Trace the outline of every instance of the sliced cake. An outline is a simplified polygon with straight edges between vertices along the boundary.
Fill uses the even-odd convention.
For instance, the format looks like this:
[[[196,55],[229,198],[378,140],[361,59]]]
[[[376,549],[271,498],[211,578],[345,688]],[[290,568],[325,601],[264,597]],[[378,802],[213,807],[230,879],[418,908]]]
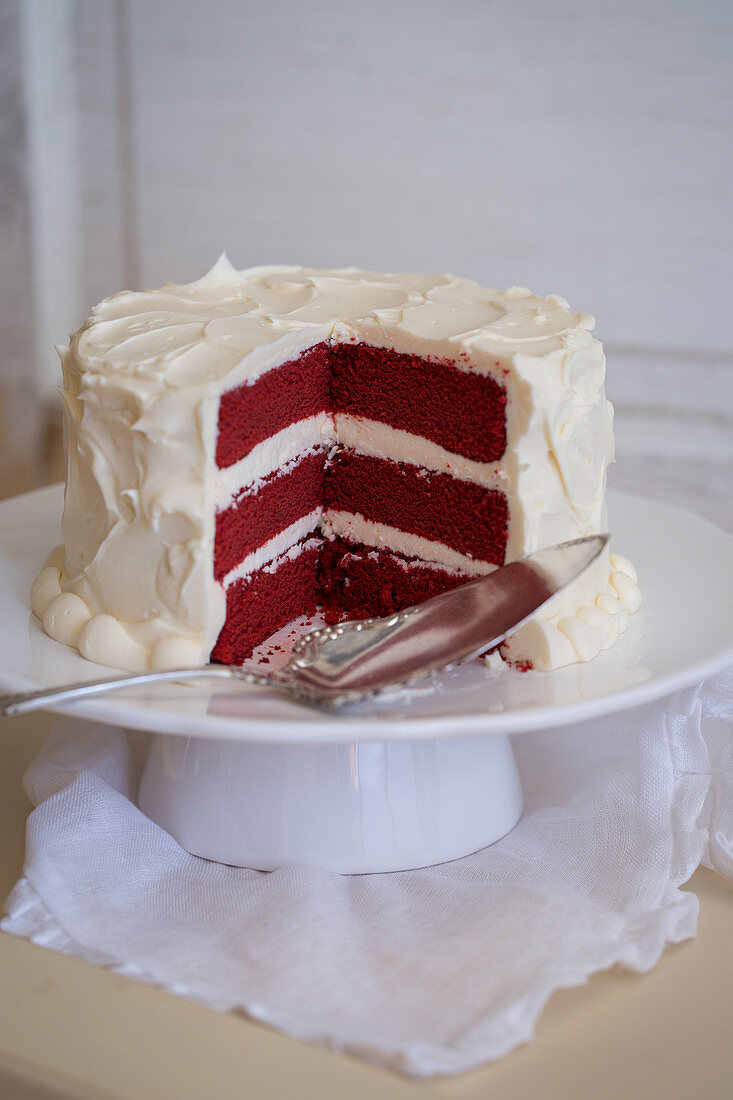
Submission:
[[[199,282],[119,294],[102,302],[62,352],[68,462],[62,547],[34,584],[33,605],[51,636],[103,664],[132,669],[173,667],[213,660],[240,662],[279,627],[320,607],[329,621],[383,614],[410,605],[543,546],[606,529],[604,476],[613,453],[612,410],[603,393],[605,358],[589,315],[573,313],[561,297],[538,298],[517,287],[502,294],[452,276],[402,276],[275,266],[237,271],[224,258]],[[614,642],[640,598],[629,562],[605,553],[584,576],[509,640],[502,652],[509,661],[543,669],[588,659]]]

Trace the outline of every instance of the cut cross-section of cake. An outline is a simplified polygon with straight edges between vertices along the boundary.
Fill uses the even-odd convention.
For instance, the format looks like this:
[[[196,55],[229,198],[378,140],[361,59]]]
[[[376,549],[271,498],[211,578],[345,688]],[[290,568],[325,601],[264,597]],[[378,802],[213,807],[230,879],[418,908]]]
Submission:
[[[559,297],[538,298],[517,287],[502,294],[452,276],[402,276],[275,266],[237,271],[224,258],[196,283],[112,296],[100,304],[62,352],[68,463],[62,547],[42,570],[34,585],[33,606],[51,636],[101,663],[132,669],[171,667],[214,660],[239,663],[278,628],[321,607],[329,621],[388,614],[484,573],[537,548],[606,529],[605,475],[613,451],[612,410],[603,393],[605,360],[589,315],[573,313]],[[589,658],[613,643],[640,602],[632,565],[606,552],[583,577],[506,642],[502,653],[513,663],[545,669]]]
[[[299,613],[311,613],[322,603],[330,620],[386,614],[419,601],[504,562],[507,537],[507,502],[496,472],[506,449],[506,388],[490,375],[481,375],[455,365],[356,341],[345,342],[343,333],[223,394],[219,407],[216,455],[218,475],[213,573],[227,592],[227,618],[212,653],[217,660],[242,661],[257,643],[291,619],[295,578],[302,592]],[[268,608],[268,628],[262,633],[262,611],[245,631],[243,624],[255,594]]]

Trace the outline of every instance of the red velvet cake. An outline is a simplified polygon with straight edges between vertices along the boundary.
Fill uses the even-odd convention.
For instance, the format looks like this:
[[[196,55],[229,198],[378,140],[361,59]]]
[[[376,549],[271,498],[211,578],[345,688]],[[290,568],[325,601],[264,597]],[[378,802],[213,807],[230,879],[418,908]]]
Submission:
[[[470,574],[383,547],[386,529],[446,547],[478,564],[499,565],[504,561],[507,536],[507,501],[502,491],[419,465],[363,453],[339,442],[335,426],[330,441],[313,447],[254,486],[245,486],[227,507],[216,513],[214,575],[223,583],[249,555],[295,524],[312,517],[312,530],[304,533],[282,561],[270,561],[228,586],[227,619],[214,648],[212,658],[228,663],[240,663],[260,642],[295,617],[323,607],[327,621],[385,615],[461,583]],[[485,463],[500,461],[506,446],[505,389],[491,377],[471,374],[450,362],[428,360],[369,345],[324,342],[263,375],[257,382],[236,387],[221,398],[215,459],[220,470],[247,459],[257,445],[311,417],[324,417],[337,426],[340,414],[417,435],[459,456]],[[352,515],[370,523],[378,534],[372,546],[350,539],[344,525]]]
[[[604,357],[588,314],[574,314],[560,297],[538,298],[516,287],[502,294],[452,276],[400,276],[275,266],[237,271],[223,259],[199,282],[114,296],[101,303],[63,351],[68,461],[62,548],[37,578],[32,602],[48,633],[96,661],[129,668],[174,667],[207,661],[240,662],[280,627],[321,607],[328,621],[383,615],[423,600],[542,546],[605,529],[605,472],[613,449],[611,411],[603,393]],[[506,656],[544,669],[587,658],[614,642],[636,600],[630,563],[604,555],[585,576],[507,643]]]

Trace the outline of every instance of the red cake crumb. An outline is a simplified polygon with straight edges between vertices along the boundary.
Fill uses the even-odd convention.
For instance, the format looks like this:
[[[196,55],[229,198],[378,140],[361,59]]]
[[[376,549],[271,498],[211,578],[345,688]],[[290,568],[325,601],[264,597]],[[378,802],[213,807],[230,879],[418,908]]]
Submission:
[[[301,552],[295,560],[286,559],[276,571],[268,572],[266,568],[231,585],[227,592],[227,610],[226,619],[211,656],[213,661],[237,665],[251,655],[256,646],[276,631],[303,613],[315,613],[318,604],[317,585],[317,572],[320,547],[316,546]]]
[[[488,462],[500,460],[506,448],[505,408],[507,391],[491,377],[459,369],[453,363],[429,360],[363,344],[336,344],[331,348],[329,394],[332,410],[369,418],[428,439],[453,452],[477,461]]]
[[[329,404],[328,393],[328,378],[329,344],[319,344],[303,353],[300,357],[264,374],[251,384],[244,384],[223,395],[219,407],[216,462],[219,469],[230,466],[250,452],[253,447],[291,424],[326,410]]]
[[[336,538],[325,542],[320,558],[318,584],[327,623],[335,623],[345,618],[354,619],[385,616],[455,587],[467,580],[466,576],[448,573],[394,553]]]

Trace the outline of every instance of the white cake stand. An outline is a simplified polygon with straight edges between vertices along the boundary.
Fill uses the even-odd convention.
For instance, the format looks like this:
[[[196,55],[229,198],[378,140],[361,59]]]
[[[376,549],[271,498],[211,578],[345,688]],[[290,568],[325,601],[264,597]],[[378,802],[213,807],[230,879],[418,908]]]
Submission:
[[[696,682],[733,662],[733,587],[729,583],[733,538],[705,521],[671,506],[614,493],[609,495],[613,546],[636,563],[645,603],[616,647],[588,663],[550,673],[490,671],[479,661],[444,674],[431,686],[395,694],[328,715],[270,692],[224,682],[158,685],[57,708],[78,717],[152,732],[151,747],[140,790],[140,807],[193,854],[231,864],[269,869],[299,862],[345,873],[397,870],[453,859],[490,844],[510,830],[521,814],[521,792],[509,735],[586,720],[651,701]],[[5,690],[26,690],[104,676],[108,672],[48,638],[27,608],[30,583],[47,552],[58,540],[62,488],[54,487],[0,503],[0,683]]]
[[[521,787],[508,735],[435,738],[427,740],[295,745],[222,742],[166,735],[155,735],[139,791],[139,807],[190,852],[220,862],[269,870],[298,862],[345,874],[399,870],[451,860],[491,844],[515,826],[522,809]]]

